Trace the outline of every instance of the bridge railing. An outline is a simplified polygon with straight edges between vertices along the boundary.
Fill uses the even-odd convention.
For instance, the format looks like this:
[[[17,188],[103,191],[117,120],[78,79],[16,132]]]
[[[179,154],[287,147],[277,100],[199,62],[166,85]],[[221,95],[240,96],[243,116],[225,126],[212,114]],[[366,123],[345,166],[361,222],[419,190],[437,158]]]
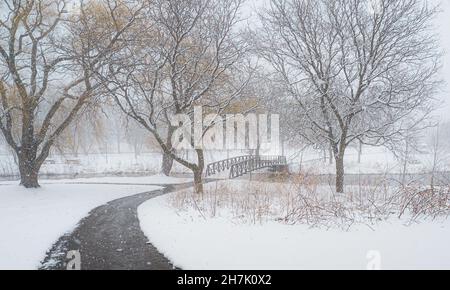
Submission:
[[[254,158],[238,163],[232,165],[230,171],[230,180],[244,175],[250,172],[265,168],[276,166],[287,166],[287,161],[285,156],[254,156]]]
[[[223,172],[227,170],[230,170],[232,165],[248,160],[255,157],[256,156],[247,155],[245,156],[239,156],[215,162],[212,163],[207,165],[205,174],[206,176],[207,177]]]

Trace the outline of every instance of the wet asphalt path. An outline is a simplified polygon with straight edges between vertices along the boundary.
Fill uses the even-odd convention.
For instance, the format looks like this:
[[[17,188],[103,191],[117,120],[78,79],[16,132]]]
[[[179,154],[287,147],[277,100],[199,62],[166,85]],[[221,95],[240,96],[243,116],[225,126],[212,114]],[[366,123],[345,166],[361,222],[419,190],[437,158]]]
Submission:
[[[192,183],[187,184],[166,186],[164,189],[136,195],[112,201],[91,211],[89,215],[81,221],[74,231],[61,237],[53,246],[41,263],[40,270],[66,270],[68,261],[67,254],[70,251],[79,251],[81,258],[81,270],[169,270],[175,267],[152,245],[151,245],[141,229],[137,215],[137,207],[147,200],[169,193],[192,187]]]

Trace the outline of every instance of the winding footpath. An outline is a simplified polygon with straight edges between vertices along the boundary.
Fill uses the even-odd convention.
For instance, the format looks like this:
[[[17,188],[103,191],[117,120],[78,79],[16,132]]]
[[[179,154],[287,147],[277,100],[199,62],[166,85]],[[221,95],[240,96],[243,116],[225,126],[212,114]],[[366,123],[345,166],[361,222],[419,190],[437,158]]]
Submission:
[[[137,214],[137,208],[144,202],[162,195],[192,187],[192,183],[176,185],[164,185],[164,189],[135,195],[112,201],[91,211],[89,215],[81,221],[74,231],[61,237],[47,253],[40,266],[40,270],[65,270],[67,266],[67,252],[72,251],[79,251],[81,258],[81,270],[169,270],[174,268],[170,261],[163,256],[154,246],[149,243],[147,238],[141,230]]]

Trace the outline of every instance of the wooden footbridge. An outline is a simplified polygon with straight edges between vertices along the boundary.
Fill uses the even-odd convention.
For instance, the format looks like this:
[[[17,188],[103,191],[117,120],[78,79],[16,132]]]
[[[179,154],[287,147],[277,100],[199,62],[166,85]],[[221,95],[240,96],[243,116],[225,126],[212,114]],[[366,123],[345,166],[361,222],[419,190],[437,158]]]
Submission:
[[[208,177],[228,171],[229,171],[229,178],[232,179],[240,177],[251,172],[266,168],[271,168],[275,171],[279,171],[287,169],[287,161],[285,156],[264,156],[248,155],[246,156],[240,156],[231,158],[224,160],[218,161],[207,165],[206,172],[206,177]]]

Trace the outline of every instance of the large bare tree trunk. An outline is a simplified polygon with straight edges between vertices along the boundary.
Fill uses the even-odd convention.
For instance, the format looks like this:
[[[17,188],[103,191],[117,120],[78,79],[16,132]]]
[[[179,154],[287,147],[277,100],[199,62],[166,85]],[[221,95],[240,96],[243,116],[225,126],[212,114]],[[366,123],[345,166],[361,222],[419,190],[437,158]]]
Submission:
[[[43,147],[39,155],[37,153],[38,151],[37,146],[33,140],[31,136],[26,136],[26,141],[21,149],[16,151],[18,161],[19,169],[21,180],[20,184],[26,188],[36,188],[40,187],[38,180],[39,172],[44,162],[49,156],[51,146],[49,145]],[[28,130],[31,132],[33,130]]]
[[[339,193],[344,193],[345,170],[344,167],[344,157],[342,153],[339,153],[335,159],[336,163],[336,192]]]
[[[162,173],[167,176],[169,176],[171,172],[173,165],[174,161],[171,155],[169,154],[163,153],[162,166]]]
[[[194,184],[195,192],[198,194],[202,194],[204,193],[203,182],[204,160],[204,154],[203,150],[199,149],[196,150],[198,161],[198,165],[193,169],[194,175]]]
[[[16,152],[19,162],[19,170],[20,174],[21,182],[20,184],[26,188],[36,188],[40,187],[38,180],[38,175],[42,162],[40,164],[37,160],[37,148],[36,141],[34,137],[34,129],[33,124],[34,120],[33,111],[29,110],[23,110],[24,113],[22,119],[23,126],[22,129],[22,146]]]
[[[38,182],[38,173],[40,169],[41,165],[37,162],[35,154],[27,150],[20,153],[18,157],[19,161],[19,169],[21,181],[20,184],[26,188],[39,188],[40,186]]]
[[[172,170],[173,165],[174,161],[173,157],[165,152],[163,152],[162,167],[161,171],[164,175],[169,176]],[[166,141],[167,147],[170,152],[173,148],[172,143],[172,136],[175,130],[175,128],[171,126],[170,126],[168,130]]]
[[[203,185],[202,171],[198,169],[194,169],[196,170],[193,170],[194,174],[194,185],[195,193],[198,194],[203,194],[204,190]]]
[[[38,173],[39,169],[34,168],[32,165],[28,165],[20,163],[19,169],[21,177],[21,179],[20,184],[26,188],[39,188],[40,186],[38,182]]]

